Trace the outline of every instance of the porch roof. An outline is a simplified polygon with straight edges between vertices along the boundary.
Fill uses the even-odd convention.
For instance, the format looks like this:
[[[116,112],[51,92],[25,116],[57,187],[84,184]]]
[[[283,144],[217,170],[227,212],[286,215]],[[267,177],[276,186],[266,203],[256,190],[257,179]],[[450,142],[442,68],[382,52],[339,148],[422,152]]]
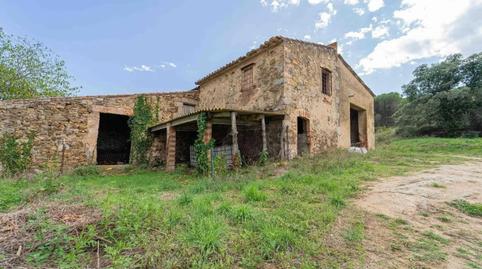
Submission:
[[[220,119],[230,117],[230,112],[235,112],[239,115],[255,115],[278,116],[283,116],[287,114],[283,112],[264,111],[248,110],[242,110],[223,108],[212,108],[210,109],[202,109],[198,110],[179,116],[167,121],[158,124],[153,126],[148,129],[151,132],[155,132],[167,128],[168,125],[172,126],[176,126],[191,122],[197,121],[198,115],[203,112],[212,113],[214,119]]]

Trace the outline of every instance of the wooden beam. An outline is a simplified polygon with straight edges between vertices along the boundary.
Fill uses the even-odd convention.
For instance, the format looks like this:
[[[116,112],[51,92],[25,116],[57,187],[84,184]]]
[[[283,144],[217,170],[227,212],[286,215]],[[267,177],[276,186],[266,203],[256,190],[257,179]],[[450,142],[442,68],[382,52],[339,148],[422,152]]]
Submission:
[[[239,152],[237,135],[238,133],[237,129],[236,116],[236,112],[231,112],[231,126],[232,144],[233,149],[232,152],[233,156],[236,156],[238,153]]]
[[[266,132],[266,128],[265,117],[266,116],[262,115],[261,120],[262,138],[262,148],[263,152],[267,153],[267,145]]]

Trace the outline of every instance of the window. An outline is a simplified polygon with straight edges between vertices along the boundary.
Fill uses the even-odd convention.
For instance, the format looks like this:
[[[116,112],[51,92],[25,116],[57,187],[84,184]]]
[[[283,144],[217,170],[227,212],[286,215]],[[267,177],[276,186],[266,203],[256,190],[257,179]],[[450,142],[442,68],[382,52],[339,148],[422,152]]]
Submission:
[[[184,103],[183,102],[182,112],[183,114],[187,114],[191,113],[195,111],[195,106],[194,104]]]
[[[253,71],[254,64],[251,64],[247,66],[242,68],[243,75],[242,73],[241,89],[243,91],[250,90],[254,88],[253,75]]]
[[[328,69],[322,68],[321,80],[322,84],[322,93],[326,95],[331,95],[331,73]]]

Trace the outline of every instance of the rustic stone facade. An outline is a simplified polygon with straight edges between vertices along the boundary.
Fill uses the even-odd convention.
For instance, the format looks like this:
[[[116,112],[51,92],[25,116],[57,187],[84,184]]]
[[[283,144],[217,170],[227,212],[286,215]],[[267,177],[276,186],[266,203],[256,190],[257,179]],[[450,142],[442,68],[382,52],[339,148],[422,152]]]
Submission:
[[[137,95],[118,95],[111,96],[72,97],[56,98],[46,98],[31,100],[9,100],[0,102],[0,134],[9,133],[21,139],[25,139],[30,132],[34,132],[35,136],[32,154],[33,168],[45,168],[46,165],[59,166],[62,150],[65,146],[64,155],[64,165],[67,169],[82,165],[96,164],[96,147],[100,113],[106,113],[131,116]],[[183,103],[196,103],[198,98],[198,91],[150,94],[144,94],[153,107],[159,107],[158,115],[159,121],[166,121],[181,112]]]
[[[291,158],[298,155],[298,118],[305,119],[307,128],[304,141],[310,153],[317,153],[326,149],[336,147],[346,148],[351,146],[350,135],[350,108],[355,108],[359,113],[359,133],[362,146],[372,149],[375,145],[374,136],[374,95],[337,52],[336,44],[328,46],[280,37],[274,37],[257,49],[212,73],[199,81],[200,91],[199,109],[218,108],[282,112],[286,115],[281,128],[282,133],[285,129],[287,134],[282,134],[286,146],[280,145],[280,149],[287,148],[284,153],[273,155],[285,158]],[[249,65],[253,65],[254,73],[254,87],[249,93],[241,90],[242,68]],[[331,95],[322,94],[321,69],[329,70],[331,77]]]
[[[252,111],[255,117],[267,112],[278,115],[266,124],[267,149],[270,157],[290,159],[305,152],[316,153],[332,147],[348,148],[353,144],[353,132],[357,133],[357,144],[371,149],[375,147],[374,128],[374,95],[338,53],[335,44],[327,46],[281,37],[273,37],[259,48],[217,70],[198,81],[198,89],[189,92],[144,94],[152,105],[159,108],[158,119],[162,124],[194,110],[203,111],[222,109],[243,112],[245,116]],[[61,151],[65,147],[64,164],[68,168],[96,163],[96,154],[100,114],[105,113],[132,116],[136,95],[48,98],[33,100],[0,101],[0,133],[13,133],[16,137],[25,138],[31,130],[36,133],[33,150],[33,161],[35,168],[49,163],[59,164]],[[167,164],[169,170],[175,169],[176,155],[182,154],[185,160],[185,152],[176,152],[176,144],[181,144],[186,148],[182,135],[176,136],[176,128],[169,125],[165,131],[156,133],[149,157],[151,164]],[[244,152],[260,151],[261,143],[260,129],[240,129],[239,134],[240,146]],[[331,91],[327,93],[322,91],[322,69],[329,73]],[[252,71],[249,75],[249,86],[241,85],[247,68]],[[209,121],[205,139],[216,136]]]

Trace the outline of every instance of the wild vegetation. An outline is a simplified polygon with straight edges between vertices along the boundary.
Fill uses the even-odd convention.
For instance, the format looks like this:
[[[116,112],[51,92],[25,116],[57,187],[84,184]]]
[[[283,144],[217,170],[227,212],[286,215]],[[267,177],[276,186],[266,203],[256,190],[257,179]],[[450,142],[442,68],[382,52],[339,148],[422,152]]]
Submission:
[[[0,171],[3,176],[11,177],[16,176],[24,172],[28,169],[31,162],[31,153],[33,145],[34,133],[30,133],[26,141],[20,141],[14,136],[10,134],[3,134],[0,138],[0,164],[1,168]]]
[[[381,127],[394,126],[399,135],[408,136],[433,135],[438,136],[456,136],[477,137],[481,135],[482,129],[482,52],[463,59],[462,55],[458,54],[447,57],[444,61],[429,66],[424,64],[416,68],[413,73],[414,79],[402,87],[403,98],[397,93],[382,94],[376,97],[376,124]]]
[[[65,62],[51,52],[52,51],[40,43],[24,38],[12,36],[5,33],[0,26],[0,100],[24,98],[32,98],[44,96],[66,96],[74,94],[79,88],[71,86],[72,77],[68,73],[65,66]]]
[[[159,113],[153,113],[151,106],[147,101],[146,97],[141,95],[136,98],[136,102],[134,106],[134,112],[128,123],[131,131],[130,133],[131,147],[131,158],[130,162],[137,165],[146,165],[148,162],[148,157],[147,155],[152,143],[152,139],[147,129],[154,123],[154,115]]]
[[[349,214],[350,218],[343,224],[338,243],[333,243],[332,231],[340,225],[335,223],[343,210],[350,208],[351,199],[360,191],[361,183],[385,176],[397,175],[443,163],[461,161],[459,155],[482,156],[482,139],[471,139],[418,138],[420,139],[396,139],[365,155],[336,151],[327,152],[317,156],[300,158],[288,163],[284,162],[269,163],[261,167],[250,167],[219,175],[213,179],[184,171],[169,173],[131,168],[114,173],[103,172],[94,167],[81,168],[69,175],[54,179],[48,177],[14,180],[0,179],[0,225],[2,232],[0,239],[0,266],[57,267],[69,268],[94,267],[133,268],[137,267],[186,268],[223,268],[235,266],[250,268],[265,266],[315,268],[348,267],[363,263],[364,256],[361,243],[365,237],[365,224],[359,214]],[[427,233],[425,242],[420,241],[412,247],[422,249],[438,240]],[[331,244],[348,246],[341,250]]]

